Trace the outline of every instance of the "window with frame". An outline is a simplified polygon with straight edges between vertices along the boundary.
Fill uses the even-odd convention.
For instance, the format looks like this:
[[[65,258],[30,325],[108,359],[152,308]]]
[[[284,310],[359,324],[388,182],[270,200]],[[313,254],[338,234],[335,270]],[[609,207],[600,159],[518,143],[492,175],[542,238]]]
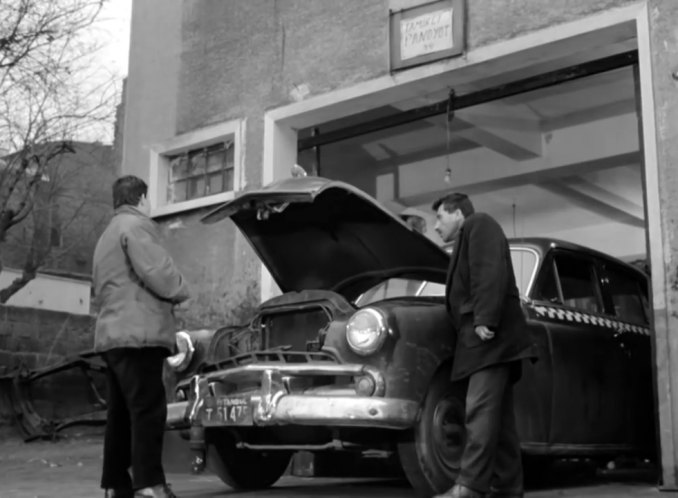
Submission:
[[[568,254],[557,254],[554,259],[562,294],[563,302],[564,305],[582,310],[587,312],[602,313],[603,311],[602,302],[597,282],[595,267],[592,260]]]
[[[533,293],[533,299],[540,301],[546,301],[552,303],[562,303],[562,302],[555,272],[555,265],[551,257],[543,266]]]
[[[532,250],[515,247],[511,247],[510,251],[511,259],[517,287],[521,295],[527,295],[528,289],[538,262],[538,258],[537,253]]]
[[[556,303],[590,313],[603,313],[602,300],[599,289],[594,262],[587,258],[565,253],[557,253],[545,266],[539,279],[535,293],[535,299]]]
[[[188,150],[184,152],[166,157],[169,161],[167,203],[172,204],[234,190],[234,144],[232,140],[228,140],[202,147]]]
[[[633,323],[640,324],[648,324],[648,317],[647,284],[637,275],[618,265],[608,264],[605,265],[605,280],[608,292],[611,298],[615,314],[619,319]]]

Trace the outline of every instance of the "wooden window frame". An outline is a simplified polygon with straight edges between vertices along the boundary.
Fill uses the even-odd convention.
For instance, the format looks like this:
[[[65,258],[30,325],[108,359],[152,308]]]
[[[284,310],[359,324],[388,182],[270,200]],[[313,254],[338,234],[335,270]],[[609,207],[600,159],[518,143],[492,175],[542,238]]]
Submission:
[[[158,144],[151,148],[151,164],[149,178],[149,197],[151,204],[151,216],[156,217],[183,212],[214,205],[233,199],[236,192],[244,188],[244,154],[245,120],[232,120],[177,136],[165,142]],[[232,143],[233,149],[232,180],[232,188],[226,191],[190,198],[176,202],[172,202],[171,195],[171,186],[173,182],[171,174],[171,162],[172,158],[198,150],[205,150],[221,143]]]

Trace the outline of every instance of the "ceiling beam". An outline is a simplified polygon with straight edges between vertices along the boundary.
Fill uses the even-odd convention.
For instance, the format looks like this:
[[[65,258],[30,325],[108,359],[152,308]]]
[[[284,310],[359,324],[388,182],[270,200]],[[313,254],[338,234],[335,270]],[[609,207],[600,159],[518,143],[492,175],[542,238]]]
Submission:
[[[580,125],[587,122],[630,113],[637,111],[637,105],[635,97],[630,98],[601,105],[591,105],[585,109],[574,111],[558,117],[542,121],[542,131],[547,132],[561,128]]]
[[[503,155],[511,159],[520,161],[539,157],[542,153],[543,142],[539,117],[525,105],[508,106],[499,101],[495,101],[478,106],[457,111],[449,125],[445,114],[430,117],[423,120],[443,130],[449,130],[452,139],[456,137],[462,138]]]
[[[645,222],[642,216],[631,213],[626,209],[618,207],[616,199],[612,201],[615,205],[608,203],[611,197],[603,193],[603,197],[599,197],[595,193],[597,189],[582,189],[560,182],[548,182],[537,185],[539,187],[563,198],[569,203],[576,205],[586,210],[599,214],[617,222],[626,224],[640,228],[645,228]]]
[[[515,174],[482,181],[473,181],[466,183],[457,183],[442,189],[438,187],[422,193],[400,197],[397,201],[407,206],[417,206],[429,203],[452,190],[466,193],[468,196],[478,195],[498,190],[523,186],[533,184],[549,184],[560,178],[589,173],[617,167],[641,164],[641,153],[637,151],[592,160],[566,164],[557,167],[545,168],[521,174]],[[441,186],[444,172],[440,171],[437,185]]]
[[[483,105],[461,110],[455,113],[454,119],[470,125],[467,129],[460,132],[461,136],[511,159],[520,161],[540,157],[543,152],[543,141],[539,117],[528,107],[524,105],[507,105],[503,102],[495,101]]]
[[[625,197],[623,197],[597,184],[580,177],[564,178],[562,183],[568,187],[579,192],[583,195],[593,198],[619,211],[624,212],[630,216],[644,222],[645,217],[643,207]]]

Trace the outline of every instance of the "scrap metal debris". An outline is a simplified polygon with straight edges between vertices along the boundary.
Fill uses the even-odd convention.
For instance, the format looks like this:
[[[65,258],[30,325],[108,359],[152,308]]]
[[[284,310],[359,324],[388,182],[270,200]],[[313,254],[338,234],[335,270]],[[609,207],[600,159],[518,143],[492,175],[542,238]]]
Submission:
[[[98,353],[91,351],[79,354],[55,365],[37,369],[29,369],[23,366],[5,375],[0,375],[0,405],[9,407],[11,416],[22,437],[26,442],[38,439],[55,439],[60,431],[73,426],[82,425],[104,425],[106,420],[106,401],[97,388],[93,373],[105,374],[107,367]],[[72,369],[79,369],[88,382],[89,387],[96,401],[94,405],[100,408],[80,415],[66,418],[54,419],[42,416],[36,409],[31,387],[38,381],[45,378]]]

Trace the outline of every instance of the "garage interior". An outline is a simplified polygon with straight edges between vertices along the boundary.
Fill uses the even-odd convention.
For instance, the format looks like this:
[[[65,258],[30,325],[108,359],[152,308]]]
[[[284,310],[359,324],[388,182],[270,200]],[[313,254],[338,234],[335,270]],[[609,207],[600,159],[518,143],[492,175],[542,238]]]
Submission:
[[[396,214],[417,213],[426,219],[426,236],[441,243],[433,229],[434,217],[430,204],[444,192],[459,191],[470,195],[478,211],[488,212],[498,220],[509,237],[549,237],[578,243],[632,262],[646,259],[646,230],[639,109],[637,53],[632,39],[598,51],[555,61],[540,73],[506,74],[463,88],[421,88],[417,96],[298,131],[298,163],[310,173],[350,183],[373,195]]]

